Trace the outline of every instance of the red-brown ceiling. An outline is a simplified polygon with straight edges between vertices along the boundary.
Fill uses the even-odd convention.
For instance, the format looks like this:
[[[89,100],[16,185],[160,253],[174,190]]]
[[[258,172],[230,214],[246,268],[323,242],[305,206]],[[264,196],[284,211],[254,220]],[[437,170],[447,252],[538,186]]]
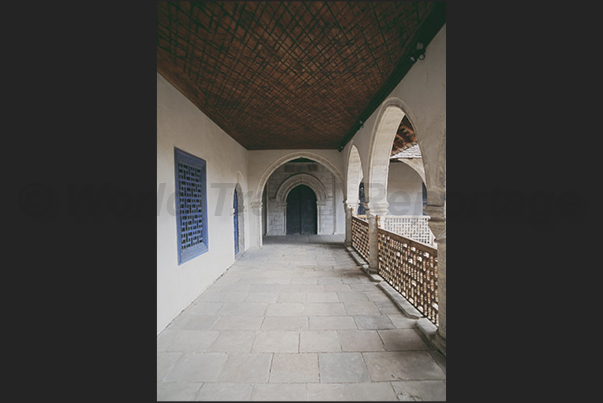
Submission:
[[[359,120],[365,119],[400,80],[413,63],[408,61],[409,52],[415,50],[417,41],[428,42],[443,25],[445,18],[445,8],[441,2],[162,2],[158,2],[157,70],[227,133],[247,149],[339,149],[358,128]]]

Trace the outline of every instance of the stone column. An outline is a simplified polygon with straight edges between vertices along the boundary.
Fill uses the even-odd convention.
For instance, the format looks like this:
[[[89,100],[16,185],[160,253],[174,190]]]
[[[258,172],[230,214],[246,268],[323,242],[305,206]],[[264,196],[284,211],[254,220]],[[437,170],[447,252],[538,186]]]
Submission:
[[[379,270],[378,230],[378,216],[383,215],[387,212],[388,206],[383,204],[372,204],[368,203],[364,203],[368,220],[369,242],[369,272],[371,273],[378,274]]]
[[[343,202],[344,206],[346,223],[345,230],[345,243],[344,243],[346,247],[351,246],[352,242],[352,217],[355,205],[357,204],[357,201],[351,202],[345,201]]]
[[[262,204],[264,204],[260,201],[250,202],[250,206],[254,215],[255,215],[257,224],[257,231],[258,237],[257,242],[257,246],[261,248],[263,244],[262,223]]]
[[[287,202],[276,202],[276,210],[282,218],[282,228],[279,223],[277,228],[275,230],[275,235],[286,235],[287,225],[286,217],[287,215]]]
[[[427,204],[424,209],[425,213],[430,216],[428,224],[435,237],[435,242],[437,243],[438,261],[438,330],[433,341],[441,350],[445,355],[446,351],[446,221],[444,205],[431,205]]]
[[[320,200],[316,202],[317,208],[317,234],[327,234],[328,232],[326,231],[324,219],[324,210],[327,204],[327,201],[321,200]]]

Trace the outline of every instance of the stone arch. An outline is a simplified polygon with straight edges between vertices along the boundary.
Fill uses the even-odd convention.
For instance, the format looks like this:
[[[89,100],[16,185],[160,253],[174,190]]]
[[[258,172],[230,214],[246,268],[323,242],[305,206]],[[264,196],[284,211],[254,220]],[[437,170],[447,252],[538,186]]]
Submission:
[[[422,161],[422,157],[419,161],[419,159],[409,159],[411,160],[403,159],[399,159],[399,161],[407,165],[415,171],[421,178],[421,179],[425,185],[426,182],[425,173],[424,167]]]
[[[317,202],[323,202],[327,200],[327,191],[323,183],[315,177],[306,173],[299,173],[291,176],[281,183],[276,194],[276,201],[282,203],[286,203],[287,196],[292,189],[301,184],[308,186],[313,190],[317,198]]]
[[[364,176],[369,179],[365,181],[365,196],[371,210],[376,214],[380,215],[386,212],[389,204],[387,201],[387,192],[388,178],[391,149],[397,130],[404,116],[407,116],[416,133],[417,140],[420,148],[420,129],[416,126],[407,106],[398,98],[390,98],[383,102],[376,118],[372,131],[368,165],[368,175]]]
[[[272,173],[281,166],[290,161],[299,158],[305,158],[313,160],[323,165],[343,184],[345,183],[343,176],[339,170],[328,160],[320,156],[310,152],[296,152],[282,157],[273,163],[263,174],[257,186],[255,196],[256,202],[261,202],[264,189],[265,186]]]

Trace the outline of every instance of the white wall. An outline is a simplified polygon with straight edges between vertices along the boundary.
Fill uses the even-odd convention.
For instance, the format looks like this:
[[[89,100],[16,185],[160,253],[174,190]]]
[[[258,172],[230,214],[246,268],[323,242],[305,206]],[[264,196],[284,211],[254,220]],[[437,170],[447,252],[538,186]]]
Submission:
[[[418,173],[409,166],[400,162],[396,162],[389,165],[387,193],[387,199],[389,203],[388,211],[388,215],[423,215],[422,197],[422,180]]]
[[[248,152],[214,123],[158,73],[157,78],[157,174],[158,196],[157,237],[157,333],[161,332],[173,319],[234,263],[234,244],[232,206],[234,187],[228,188],[223,199],[219,204],[220,186],[247,179]],[[207,161],[207,179],[208,229],[209,251],[179,266],[177,255],[177,233],[175,211],[175,197],[174,146]],[[249,214],[245,214],[245,239],[249,240]],[[243,192],[248,191],[247,183],[241,183]],[[244,199],[245,211],[249,211],[248,201]]]

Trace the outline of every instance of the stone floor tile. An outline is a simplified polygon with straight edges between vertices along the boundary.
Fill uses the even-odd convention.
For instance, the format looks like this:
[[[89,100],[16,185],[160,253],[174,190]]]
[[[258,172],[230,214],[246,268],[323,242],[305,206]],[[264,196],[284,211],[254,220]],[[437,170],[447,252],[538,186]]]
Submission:
[[[348,330],[357,329],[357,327],[352,316],[316,316],[312,317],[309,317],[308,328],[310,330]]]
[[[373,381],[418,380],[430,380],[445,379],[445,374],[439,366],[427,351],[404,351],[402,352],[368,352],[362,353],[372,380]]]
[[[377,307],[374,303],[369,301],[370,302],[359,302],[343,303],[347,315],[355,315],[353,316],[362,315],[381,315],[381,313]]]
[[[268,316],[264,318],[264,320],[261,329],[263,331],[279,330],[294,331],[308,330],[308,317],[298,316]]]
[[[342,303],[313,303],[307,302],[304,306],[303,316],[342,316],[346,315],[346,311]]]
[[[331,330],[319,330],[317,331],[309,330],[300,332],[300,339],[299,352],[341,352],[341,347],[337,331]]]
[[[193,401],[202,383],[169,382],[157,382],[157,401]]]
[[[269,372],[272,359],[272,354],[244,354],[234,353],[229,355],[218,378],[218,382],[237,383],[264,383],[268,382],[269,376]]]
[[[351,285],[349,284],[325,284],[324,287],[325,292],[337,292],[335,293],[344,292],[350,292],[351,290]]]
[[[192,319],[195,315],[191,313],[191,311],[187,308],[178,315],[169,325],[169,329],[174,330],[183,330],[185,325]]]
[[[360,278],[356,277],[345,277],[341,279],[341,280],[343,284],[360,284],[361,282]]]
[[[246,302],[236,303],[223,303],[223,306],[215,313],[221,316],[225,315],[248,316],[263,316],[269,304],[263,303],[252,303]]]
[[[392,302],[389,296],[384,293],[381,289],[377,289],[373,291],[365,291],[364,293],[370,301],[385,301]]]
[[[381,290],[376,287],[375,283],[370,282],[370,283],[353,284],[349,284],[350,291],[358,291],[362,292],[377,291],[382,292]]]
[[[391,384],[400,401],[446,401],[446,386],[445,381],[428,381],[399,381],[391,382]]]
[[[292,278],[291,279],[291,284],[306,285],[318,285],[317,278],[307,277],[294,277]]]
[[[307,393],[306,384],[281,384],[276,383],[272,384],[256,384],[251,399],[253,401],[303,401],[307,400]]]
[[[264,293],[248,293],[247,296],[243,302],[249,302],[270,303],[276,303],[278,299],[279,293],[273,292],[268,292]]]
[[[322,284],[298,284],[298,288],[299,292],[305,293],[312,292],[325,292],[325,286]]]
[[[385,301],[373,301],[374,305],[375,304],[382,314],[396,314],[401,313],[401,309],[392,301],[391,300],[387,301],[383,300]]]
[[[223,353],[192,353],[190,354],[185,354],[174,366],[163,379],[164,382],[212,382],[217,380],[223,368],[227,358],[227,354]]]
[[[182,330],[174,339],[170,345],[166,349],[166,351],[193,352],[200,352],[207,351],[207,349],[216,338],[219,332],[206,330]]]
[[[211,330],[259,330],[265,317],[255,316],[236,316],[221,316]]]
[[[282,292],[278,294],[278,298],[276,302],[283,303],[302,303],[306,302],[306,293],[302,292],[288,293],[290,292]]]
[[[212,284],[218,286],[223,286],[235,284],[239,283],[241,278],[240,276],[234,275],[230,273],[230,270],[226,270],[228,271],[225,273]]]
[[[393,330],[378,330],[387,351],[423,350],[428,350],[429,346],[424,342],[414,329],[397,329]]]
[[[302,285],[298,284],[285,284],[283,285],[278,285],[281,287],[280,292],[283,293],[299,293],[299,287]]]
[[[299,332],[295,331],[259,331],[257,334],[252,347],[252,353],[295,353],[299,352]]]
[[[318,284],[322,284],[326,285],[331,284],[342,284],[341,278],[337,277],[319,277],[318,280]]]
[[[162,381],[165,376],[173,367],[176,363],[184,354],[180,352],[157,352],[157,381]]]
[[[389,382],[377,382],[373,383],[308,383],[308,400],[316,401],[397,401],[398,399],[394,390]]]
[[[188,306],[185,311],[187,314],[196,315],[213,315],[221,308],[223,304],[218,302],[196,302]],[[220,293],[221,297],[224,294]]]
[[[390,319],[396,328],[403,329],[405,329],[414,328],[417,321],[417,319],[410,318],[400,313],[401,314],[389,314],[387,315]]]
[[[286,354],[278,353],[274,353],[270,374],[269,383],[298,383],[319,382],[318,359],[317,353]]]
[[[218,336],[208,348],[208,351],[217,352],[227,352],[246,353],[250,353],[254,341],[256,336],[256,331],[238,331],[226,330],[224,331],[220,331]]]
[[[398,401],[397,395],[389,382],[377,382],[373,383],[366,383],[348,384],[347,391],[348,395],[346,400],[353,401]]]
[[[220,302],[226,303],[224,302],[243,302],[249,294],[250,293],[244,292],[224,292],[224,295]]]
[[[200,389],[195,399],[197,401],[247,401],[251,399],[253,388],[253,384],[239,383],[204,383]]]
[[[251,286],[250,284],[230,284],[222,287],[221,292],[224,293],[247,293]]]
[[[350,352],[353,351],[359,352],[372,351],[385,351],[383,343],[377,331],[373,330],[337,330],[342,350]]]
[[[181,331],[177,330],[172,330],[171,328],[167,328],[160,333],[157,337],[157,352],[164,352],[169,346]]]
[[[369,302],[369,301],[365,294],[361,292],[353,291],[349,291],[347,292],[338,292],[337,294],[340,302],[346,303],[363,302]]]
[[[348,390],[350,384],[336,383],[309,383],[307,385],[308,401],[347,401],[351,400],[349,391]]]
[[[288,277],[266,277],[264,284],[282,284],[280,285],[286,284],[290,284],[291,279]],[[283,275],[279,271],[278,275]]]
[[[190,317],[188,321],[183,325],[183,330],[210,330],[215,324],[218,321],[219,317],[214,315],[195,315]]]
[[[265,317],[274,316],[301,316],[304,311],[304,303],[292,303],[278,302],[273,304],[269,304],[265,313]]]
[[[286,288],[289,285],[285,284],[251,284],[249,289],[248,292],[250,293],[254,293],[258,292],[259,293],[284,292]]]
[[[265,282],[266,278],[261,276],[247,276],[240,279],[239,283],[244,284],[265,284]]]
[[[320,379],[322,383],[344,383],[371,382],[369,374],[361,353],[319,353],[319,360]]]
[[[307,302],[324,302],[322,303],[336,302],[336,303],[340,302],[336,293],[334,292],[321,292],[317,293],[309,292],[306,294]]]
[[[396,329],[389,317],[386,315],[359,315],[353,317],[358,328],[358,329],[367,330],[377,330]]]
[[[214,288],[212,284],[212,288],[211,290],[207,290],[200,295],[195,301],[195,303],[211,302],[215,303],[219,303],[222,297],[223,297],[223,293],[220,292],[220,287],[218,287]]]

